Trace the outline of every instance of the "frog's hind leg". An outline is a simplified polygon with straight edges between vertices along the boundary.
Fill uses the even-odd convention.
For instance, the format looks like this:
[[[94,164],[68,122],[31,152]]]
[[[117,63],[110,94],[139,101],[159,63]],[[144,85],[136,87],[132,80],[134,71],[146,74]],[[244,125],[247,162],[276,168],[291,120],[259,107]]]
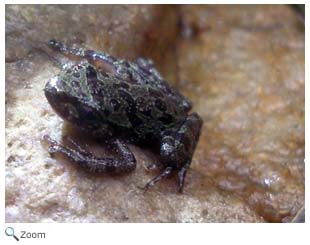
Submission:
[[[81,48],[77,48],[68,46],[60,42],[53,39],[48,43],[51,48],[61,53],[70,59],[79,60],[83,59],[85,56],[85,50]]]
[[[179,101],[180,106],[183,107],[185,112],[189,112],[190,111],[192,107],[192,103],[175,88],[171,87],[169,83],[167,82],[156,68],[153,61],[151,59],[138,57],[140,58],[135,59],[133,63],[134,63],[140,68],[139,73],[149,78],[149,80],[153,81],[154,85],[161,88],[167,94]]]
[[[90,155],[92,154],[86,150],[82,147],[75,141],[70,137],[68,136],[64,137],[66,138],[66,140],[76,147],[76,148],[81,154]]]
[[[182,192],[184,187],[184,182],[187,170],[189,169],[193,154],[195,150],[199,137],[201,129],[202,124],[202,120],[197,113],[191,113],[185,120],[178,130],[172,133],[165,134],[161,141],[161,145],[160,154],[161,160],[165,167],[164,171],[160,175],[156,177],[147,184],[146,189],[152,186],[158,181],[164,177],[169,175],[174,171],[178,173],[178,188],[179,192]]]
[[[136,167],[136,160],[134,156],[127,146],[127,145],[118,140],[111,141],[110,144],[115,151],[119,155],[116,157],[97,157],[92,154],[79,146],[77,147],[78,144],[73,141],[70,142],[78,148],[74,149],[57,142],[46,135],[42,138],[49,143],[49,151],[51,155],[58,154],[67,157],[71,161],[89,171],[99,173],[103,172],[110,173],[121,173],[133,171]]]
[[[72,46],[71,47],[53,39],[49,41],[49,46],[53,48],[55,50],[62,53],[64,55],[70,59],[79,60],[86,59],[89,63],[93,65],[99,70],[100,70],[114,74],[116,71],[113,63],[117,60],[112,56],[104,52],[97,52],[93,50],[89,50],[82,48],[76,48]]]

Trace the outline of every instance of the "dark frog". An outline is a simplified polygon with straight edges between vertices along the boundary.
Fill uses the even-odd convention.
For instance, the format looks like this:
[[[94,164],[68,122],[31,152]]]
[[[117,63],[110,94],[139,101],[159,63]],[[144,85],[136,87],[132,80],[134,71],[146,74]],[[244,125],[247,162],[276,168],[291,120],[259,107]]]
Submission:
[[[158,181],[177,171],[179,191],[182,192],[186,173],[191,163],[192,158],[200,133],[202,121],[197,113],[189,113],[191,106],[190,102],[182,95],[170,86],[157,70],[151,60],[141,58],[131,61],[116,58],[102,52],[70,47],[51,39],[50,46],[71,58],[80,59],[80,63],[67,67],[57,76],[49,80],[44,89],[46,98],[57,114],[77,128],[103,140],[115,150],[117,157],[96,157],[71,140],[74,148],[69,147],[57,142],[45,135],[45,139],[49,142],[49,153],[64,155],[74,162],[90,171],[99,172],[117,173],[130,172],[136,168],[136,159],[125,143],[151,145],[154,150],[159,153],[163,169],[161,173],[146,184],[145,190],[152,186]]]

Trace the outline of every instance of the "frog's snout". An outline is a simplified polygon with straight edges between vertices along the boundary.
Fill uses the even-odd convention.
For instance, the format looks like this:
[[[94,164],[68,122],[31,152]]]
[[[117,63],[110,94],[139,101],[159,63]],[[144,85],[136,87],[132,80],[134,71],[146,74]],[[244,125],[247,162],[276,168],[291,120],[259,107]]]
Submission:
[[[52,93],[54,94],[58,92],[56,91],[59,91],[57,80],[58,80],[58,76],[57,76],[53,78],[52,78],[49,80],[48,81],[45,86],[44,90],[45,94],[46,92],[48,93]]]
[[[59,87],[58,77],[56,76],[48,81],[45,86],[44,90],[45,96],[49,103],[56,112],[62,116],[67,114],[64,104],[70,103],[70,99],[68,95],[65,93],[61,87]]]
[[[50,105],[53,109],[59,116],[65,120],[75,122],[78,118],[78,112],[75,106],[78,102],[72,97],[68,96],[62,91],[57,91],[57,89],[49,84],[48,82],[44,90],[46,99],[47,99]]]

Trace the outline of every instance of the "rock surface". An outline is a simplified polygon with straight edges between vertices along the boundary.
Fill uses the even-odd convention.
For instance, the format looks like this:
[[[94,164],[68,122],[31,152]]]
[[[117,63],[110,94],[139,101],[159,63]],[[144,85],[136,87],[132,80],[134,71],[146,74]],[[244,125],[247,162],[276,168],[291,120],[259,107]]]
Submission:
[[[131,5],[105,6],[6,5],[6,222],[267,222],[289,222],[304,204],[304,25],[288,6],[175,6]],[[59,63],[64,62],[63,58],[46,47],[46,41],[52,38],[108,52],[113,55],[128,58],[143,56],[151,57],[164,75],[193,101],[194,108],[204,119],[202,135],[186,180],[185,194],[177,195],[174,177],[163,181],[144,195],[140,188],[158,172],[147,170],[147,165],[158,160],[156,154],[146,149],[130,146],[138,161],[137,170],[125,176],[93,175],[85,172],[64,159],[54,159],[50,157],[40,139],[46,133],[59,140],[66,134],[74,136],[78,141],[89,144],[91,149],[100,154],[105,154],[106,150],[91,139],[76,132],[56,115],[47,102],[42,91],[46,81],[59,72]]]

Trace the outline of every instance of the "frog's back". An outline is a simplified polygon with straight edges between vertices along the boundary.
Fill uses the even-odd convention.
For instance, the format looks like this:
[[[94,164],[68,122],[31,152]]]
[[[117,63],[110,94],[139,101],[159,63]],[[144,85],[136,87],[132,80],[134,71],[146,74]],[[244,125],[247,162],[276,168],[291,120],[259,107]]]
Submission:
[[[103,77],[99,76],[97,81],[89,82],[89,89],[91,90],[94,103],[98,105],[100,117],[107,123],[124,134],[132,135],[140,140],[151,137],[151,138],[160,136],[161,132],[174,127],[178,124],[182,122],[186,115],[185,110],[179,106],[178,101],[177,101],[155,87],[148,85],[134,84],[111,77]]]
[[[106,133],[110,134],[121,134],[129,138],[140,141],[148,139],[160,138],[162,132],[175,128],[182,123],[187,114],[187,108],[181,105],[183,100],[163,88],[162,84],[150,79],[135,79],[133,73],[130,75],[131,79],[125,79],[114,74],[99,72],[92,66],[87,63],[71,67],[49,81],[45,88],[45,93],[50,103],[58,114],[63,118],[79,128],[90,132],[99,137],[103,137]]]

